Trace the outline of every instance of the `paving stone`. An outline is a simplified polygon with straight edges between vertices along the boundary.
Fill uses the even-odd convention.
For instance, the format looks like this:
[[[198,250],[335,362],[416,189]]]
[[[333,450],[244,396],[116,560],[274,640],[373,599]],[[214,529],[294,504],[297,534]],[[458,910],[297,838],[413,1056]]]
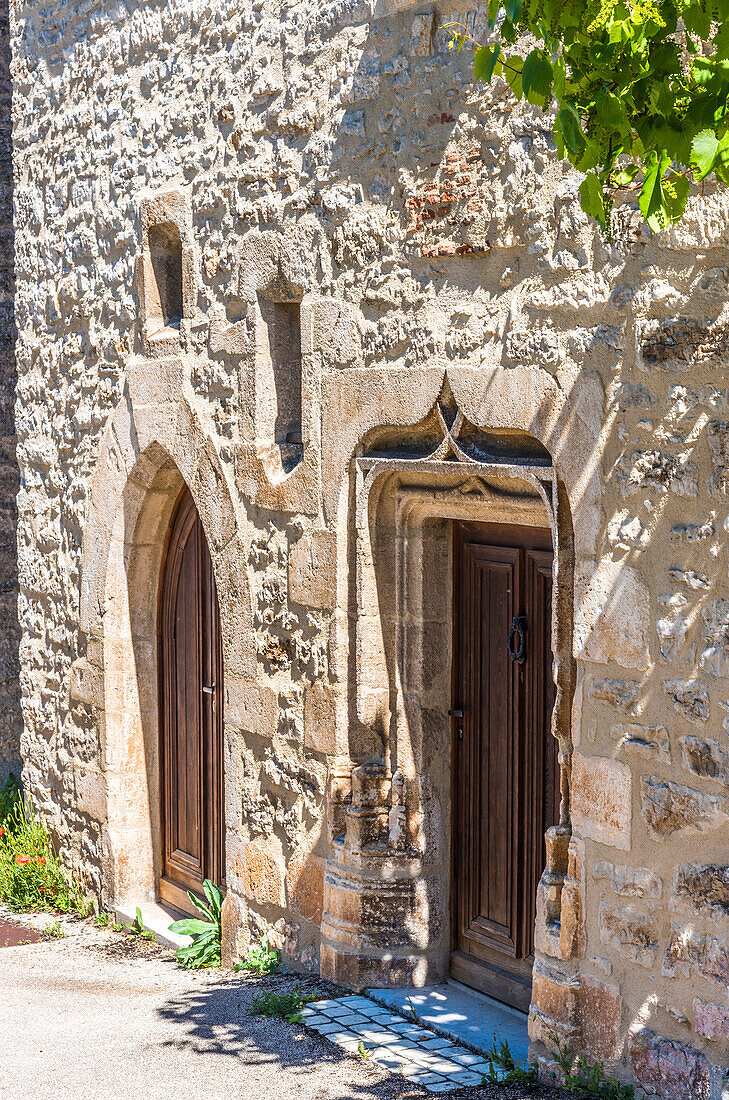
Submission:
[[[457,1072],[447,1074],[448,1080],[454,1082],[459,1087],[474,1084],[480,1084],[484,1074],[468,1070],[461,1070]]]
[[[426,1090],[434,1094],[451,1092],[460,1086],[447,1082],[442,1083],[428,1084],[424,1086]]]
[[[448,1057],[463,1066],[471,1066],[484,1063],[481,1055],[458,1048],[457,1051],[449,1052]]]
[[[438,1050],[448,1048],[453,1048],[453,1043],[449,1040],[437,1036],[423,1041],[422,1045],[425,1049],[434,1050]]]
[[[424,1073],[416,1074],[409,1077],[409,1080],[414,1083],[425,1085],[432,1084],[441,1084],[445,1083],[444,1078],[441,1076],[431,1072],[426,1072]]]
[[[346,1006],[350,1010],[364,1011],[369,1012],[373,1009],[381,1010],[381,1006],[377,1006],[374,1002],[367,998],[359,996],[352,996],[339,999],[336,1003],[342,1006]]]
[[[371,1056],[373,1061],[388,1068],[393,1071],[399,1071],[402,1064],[402,1059],[397,1056],[390,1048],[381,1047],[374,1049]]]
[[[339,1040],[336,1045],[340,1046],[343,1049],[351,1053],[358,1052],[361,1040],[354,1038],[350,1040]]]
[[[333,1024],[315,1029],[321,1034],[328,1038],[332,1041],[337,1042],[341,1040],[350,1040],[359,1041],[359,1036],[342,1028],[338,1025]]]
[[[357,1029],[360,1034],[370,1041],[382,1045],[387,1044],[388,1040],[392,1038],[391,1034],[381,1029],[376,1030],[365,1026]]]
[[[319,1024],[327,1024],[331,1022],[331,1017],[305,1010],[301,1014],[302,1020],[310,1027],[315,1027]]]
[[[445,1060],[437,1060],[431,1064],[430,1068],[435,1072],[443,1073],[449,1075],[464,1071],[462,1067],[456,1063]]]

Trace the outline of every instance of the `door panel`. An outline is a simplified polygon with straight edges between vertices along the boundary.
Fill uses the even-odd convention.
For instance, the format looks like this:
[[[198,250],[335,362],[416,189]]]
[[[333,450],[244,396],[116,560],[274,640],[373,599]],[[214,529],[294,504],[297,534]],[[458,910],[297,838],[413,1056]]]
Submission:
[[[519,1007],[529,1007],[536,891],[544,863],[544,830],[556,820],[555,795],[556,744],[550,730],[554,691],[551,670],[551,539],[548,531],[492,525],[459,524],[456,531],[454,593],[455,597],[453,707],[464,714],[454,727],[454,869],[452,893],[453,939],[452,973],[457,977]],[[512,660],[507,645],[510,628],[517,617],[526,625],[526,649],[524,663]],[[518,633],[512,647],[518,648]]]
[[[217,598],[211,560],[200,519],[190,494],[185,490],[173,518],[163,581],[160,614],[160,670],[162,853],[161,897],[177,906],[188,907],[185,890],[201,893],[205,877],[222,884],[224,873],[222,762],[222,650]]]

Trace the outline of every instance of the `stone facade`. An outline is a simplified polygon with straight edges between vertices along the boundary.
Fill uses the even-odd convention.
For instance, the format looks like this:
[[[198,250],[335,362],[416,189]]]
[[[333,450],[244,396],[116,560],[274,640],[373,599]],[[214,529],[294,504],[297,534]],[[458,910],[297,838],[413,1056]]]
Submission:
[[[19,661],[20,630],[17,613],[18,587],[17,540],[17,498],[19,486],[19,475],[16,454],[15,417],[15,390],[16,386],[13,248],[13,186],[10,55],[10,29],[8,3],[0,5],[0,271],[2,275],[0,282],[0,614],[3,625],[0,641],[0,717],[3,732],[0,738],[0,786],[11,772],[19,777],[22,766],[20,743],[23,724],[20,702]]]
[[[277,6],[244,0],[59,1],[45,8],[18,1],[12,9],[17,357],[18,519],[24,780],[68,859],[106,903],[153,894],[160,869],[156,609],[166,532],[182,483],[189,485],[205,526],[219,592],[225,671],[227,886],[225,942],[229,958],[270,928],[292,963],[356,985],[444,977],[449,961],[451,521],[467,519],[551,525],[555,552],[553,636],[563,803],[539,889],[531,1029],[534,1053],[548,1070],[554,1033],[654,1095],[718,1097],[729,1054],[726,990],[729,973],[729,558],[729,409],[726,380],[729,200],[724,190],[693,197],[682,225],[651,238],[628,205],[618,207],[612,244],[580,213],[575,180],[558,166],[547,118],[529,107],[517,110],[504,87],[473,88],[466,58],[449,56],[447,20],[461,17],[479,34],[484,14],[449,5],[346,0]],[[2,508],[12,495],[11,358],[3,353]],[[13,653],[14,624],[6,609],[2,654]]]

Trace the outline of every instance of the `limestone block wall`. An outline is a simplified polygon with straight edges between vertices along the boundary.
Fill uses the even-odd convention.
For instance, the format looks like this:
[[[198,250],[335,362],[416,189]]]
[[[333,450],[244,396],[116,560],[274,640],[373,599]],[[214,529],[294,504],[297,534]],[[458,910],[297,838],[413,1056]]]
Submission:
[[[552,1029],[662,1097],[714,1096],[729,1054],[729,860],[729,582],[729,403],[727,375],[728,199],[725,191],[693,197],[684,224],[654,239],[641,229],[630,205],[618,206],[613,242],[604,242],[578,208],[575,179],[557,167],[548,119],[530,108],[515,110],[504,88],[473,89],[466,58],[450,58],[444,22],[461,17],[478,32],[484,14],[443,3],[406,5],[392,14],[359,0],[274,5],[233,0],[152,0],[148,3],[60,0],[48,6],[18,3],[12,12],[17,355],[18,529],[25,780],[67,858],[106,896],[134,886],[137,825],[118,818],[134,760],[135,805],[154,817],[153,743],[154,622],[135,629],[139,592],[154,600],[161,534],[145,516],[164,516],[176,478],[188,480],[201,512],[216,569],[224,634],[228,883],[246,939],[274,925],[292,961],[318,966],[325,863],[345,823],[353,765],[381,758],[388,735],[388,683],[366,681],[374,709],[357,710],[356,686],[354,456],[380,427],[394,452],[426,433],[443,385],[480,429],[508,427],[536,436],[551,453],[574,527],[570,587],[559,613],[573,631],[576,684],[563,762],[570,795],[544,890],[531,1022],[534,1046],[546,1061]],[[175,225],[183,267],[176,324],[167,324],[162,296],[147,299],[155,210]],[[446,783],[422,780],[395,803],[393,833],[450,828]],[[287,347],[300,356],[301,388],[277,388],[275,365],[285,355],[270,335],[274,317],[287,317]]]
[[[10,55],[10,33],[8,3],[0,4],[0,617],[3,623],[0,643],[0,784],[10,771],[19,776],[21,766],[20,739],[22,724],[18,678],[18,655],[20,640],[17,611],[18,577],[16,538],[17,517],[16,506],[19,478],[16,456],[15,417],[15,330],[13,300],[14,279],[13,262],[13,190]]]

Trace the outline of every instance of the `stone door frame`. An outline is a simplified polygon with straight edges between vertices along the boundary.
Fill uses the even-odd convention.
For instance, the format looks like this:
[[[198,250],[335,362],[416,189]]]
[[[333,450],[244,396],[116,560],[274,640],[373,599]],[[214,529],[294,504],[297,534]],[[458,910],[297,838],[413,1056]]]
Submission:
[[[556,694],[551,728],[559,743],[561,803],[559,824],[547,836],[548,865],[538,895],[538,927],[549,926],[559,939],[561,893],[566,879],[570,826],[571,725],[575,678],[573,643],[574,544],[569,496],[554,463],[518,457],[519,439],[541,442],[527,431],[512,439],[517,450],[504,462],[459,437],[467,419],[446,388],[429,416],[431,439],[434,412],[441,438],[426,456],[411,457],[391,441],[386,453],[365,453],[366,441],[353,457],[354,641],[353,723],[349,746],[351,758],[361,762],[352,773],[352,804],[345,813],[344,834],[334,840],[325,878],[325,911],[322,927],[323,973],[356,984],[420,984],[444,978],[449,947],[444,950],[442,927],[430,937],[430,915],[444,908],[444,884],[423,865],[424,843],[421,826],[425,812],[419,795],[422,777],[407,756],[408,694],[403,678],[412,654],[422,648],[422,624],[409,631],[406,604],[409,581],[413,574],[413,539],[427,517],[518,521],[518,510],[534,521],[536,503],[542,522],[546,511],[554,548],[552,620],[552,640]],[[380,511],[387,509],[386,534],[393,542],[391,587],[393,610],[387,623],[379,600],[375,539]],[[522,498],[517,510],[499,501],[494,485],[511,486],[506,496]],[[387,486],[400,480],[410,482],[387,504]],[[374,921],[351,919],[356,909],[362,914],[379,911]],[[380,741],[380,762],[372,762],[371,748]],[[548,949],[555,948],[545,935],[539,942]],[[409,447],[417,433],[408,434]],[[547,894],[541,887],[549,879]]]

